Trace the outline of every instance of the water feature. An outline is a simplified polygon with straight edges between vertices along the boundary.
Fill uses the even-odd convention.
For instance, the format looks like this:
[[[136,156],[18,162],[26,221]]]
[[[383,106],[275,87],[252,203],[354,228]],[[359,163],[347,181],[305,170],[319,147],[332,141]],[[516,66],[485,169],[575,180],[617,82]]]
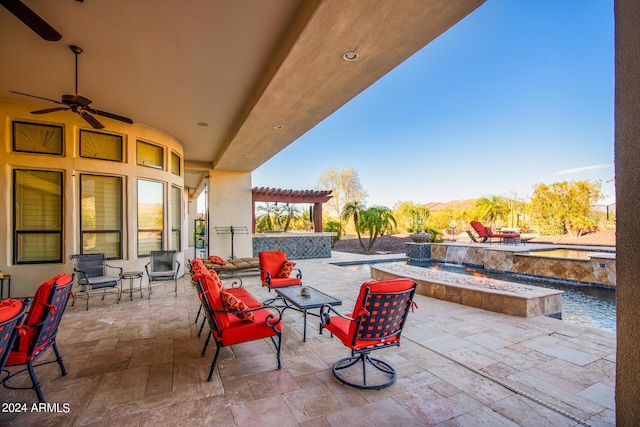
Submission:
[[[473,275],[507,281],[527,285],[555,289],[564,291],[562,298],[562,319],[569,322],[593,327],[610,332],[616,332],[616,305],[615,290],[586,286],[581,286],[579,282],[571,282],[555,279],[548,279],[517,274],[489,272],[480,268],[442,262],[428,261],[429,262],[410,263],[410,265],[431,269],[440,270],[466,275]],[[354,265],[344,265],[344,267],[370,274],[371,270],[371,264],[358,264]],[[382,266],[392,264],[387,262],[374,264]]]
[[[462,265],[468,251],[468,246],[448,246],[446,251],[445,260],[445,264],[453,264]]]

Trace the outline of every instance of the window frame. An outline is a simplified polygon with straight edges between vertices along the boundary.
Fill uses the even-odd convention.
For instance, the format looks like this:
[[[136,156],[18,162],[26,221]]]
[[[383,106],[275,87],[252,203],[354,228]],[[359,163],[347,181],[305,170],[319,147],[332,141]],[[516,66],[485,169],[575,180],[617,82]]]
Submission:
[[[136,139],[136,164],[140,166],[147,167],[159,170],[165,170],[165,147],[161,145],[139,139]],[[141,145],[146,145],[160,150],[161,154],[161,164],[159,165],[140,163],[139,149]]]
[[[118,233],[119,245],[118,249],[119,253],[119,257],[107,257],[107,259],[116,259],[118,260],[123,259],[123,235],[124,221],[123,208],[125,200],[124,199],[124,179],[122,176],[97,174],[93,173],[81,173],[79,181],[79,195],[80,199],[79,208],[79,228],[80,240],[79,245],[81,254],[85,254],[84,243],[84,237],[85,233],[90,234],[99,234]],[[120,186],[119,197],[120,195],[120,230],[85,230],[83,227],[83,212],[82,208],[83,190],[83,176],[93,176],[111,178],[115,178],[119,180]],[[94,252],[86,252],[89,253],[96,253]]]
[[[80,129],[78,137],[78,156],[81,158],[109,161],[119,163],[126,163],[126,153],[124,137],[121,135],[105,132],[99,132],[94,130],[86,129]],[[120,142],[120,160],[113,159],[102,157],[87,156],[82,154],[83,150],[83,134],[91,134],[111,136],[111,137],[118,138]]]
[[[13,120],[11,130],[12,134],[11,141],[11,148],[13,152],[21,153],[38,154],[57,156],[64,157],[64,127],[61,125],[48,124],[17,120]],[[60,152],[52,152],[38,151],[19,149],[16,147],[18,128],[21,125],[30,125],[45,128],[49,128],[53,130],[59,131],[60,137]]]
[[[136,225],[136,240],[137,256],[140,258],[145,257],[149,257],[151,253],[141,253],[140,242],[140,232],[147,232],[151,233],[156,232],[160,233],[160,250],[164,249],[165,232],[166,206],[166,201],[165,190],[168,183],[163,181],[154,180],[145,178],[138,178],[136,182],[136,216],[137,220]],[[140,182],[142,181],[159,184],[162,186],[162,195],[161,199],[162,203],[162,229],[140,229]]]
[[[172,174],[179,176],[181,176],[182,171],[181,168],[181,160],[182,162],[181,156],[177,153],[173,151],[171,151],[170,160],[170,170]],[[173,159],[176,158],[177,160],[177,174],[173,169]]]
[[[169,204],[170,214],[171,212],[170,231],[171,235],[169,240],[170,248],[179,252],[182,250],[182,188],[177,186],[171,185],[170,187]],[[174,204],[173,193],[175,189],[177,192],[177,198],[175,201],[177,205],[178,211],[178,216],[177,221],[178,227],[174,228],[174,209],[173,202]],[[178,247],[173,247],[173,234],[177,232],[178,239]]]
[[[64,237],[64,179],[65,175],[64,171],[47,170],[39,169],[15,168],[12,172],[12,182],[13,210],[12,214],[13,218],[12,228],[13,232],[13,263],[17,265],[32,264],[51,264],[62,263],[63,259]],[[22,171],[27,172],[43,172],[57,174],[60,178],[60,191],[59,195],[60,201],[59,224],[59,230],[17,230],[17,223],[18,218],[17,207],[17,185],[16,187],[18,173]],[[47,260],[25,261],[19,260],[20,248],[19,249],[20,240],[20,236],[31,234],[55,234],[59,235],[59,241],[58,250],[59,258]]]

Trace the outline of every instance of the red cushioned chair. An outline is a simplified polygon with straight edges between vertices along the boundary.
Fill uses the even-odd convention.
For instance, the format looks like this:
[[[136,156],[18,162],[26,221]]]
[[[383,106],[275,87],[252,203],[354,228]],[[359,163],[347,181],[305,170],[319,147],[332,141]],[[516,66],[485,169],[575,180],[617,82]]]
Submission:
[[[7,359],[14,342],[27,309],[32,299],[29,298],[24,301],[15,299],[6,299],[0,302],[0,371],[4,369],[5,363]]]
[[[34,368],[41,365],[55,362],[59,364],[63,376],[67,374],[62,358],[57,347],[56,340],[59,325],[67,304],[74,279],[72,275],[61,274],[48,280],[39,287],[34,297],[30,308],[16,340],[6,361],[6,367],[26,365],[26,368],[11,373],[2,382],[5,387],[11,389],[34,389],[40,402],[45,402]],[[10,386],[7,382],[15,376],[28,369],[32,383],[32,387],[20,387]],[[53,347],[56,356],[56,360],[34,364],[46,351],[49,347]]]
[[[486,242],[488,239],[490,244],[492,238],[498,238],[500,242],[504,242],[506,238],[515,240],[520,238],[522,236],[518,233],[493,233],[490,227],[486,227],[478,221],[471,221],[470,224],[478,235],[480,242]],[[472,237],[472,240],[477,241],[477,240]]]
[[[281,322],[281,313],[275,308],[268,309],[261,306],[245,310],[241,312],[252,312],[254,316],[253,322],[243,322],[232,313],[240,313],[225,309],[221,300],[221,291],[214,279],[210,276],[204,276],[196,281],[199,297],[210,328],[210,332],[205,343],[202,353],[203,357],[209,341],[212,336],[216,344],[216,350],[209,373],[208,381],[212,381],[213,374],[221,348],[222,347],[269,337],[275,346],[278,369],[282,368],[280,356],[282,327]],[[270,310],[277,310],[278,316],[274,315]]]
[[[296,265],[287,260],[285,251],[265,251],[259,253],[260,278],[263,286],[267,286],[270,293],[272,288],[279,287],[297,286],[302,284],[302,273],[300,269],[291,267],[291,264]],[[277,299],[283,299],[280,296],[263,301],[263,305],[272,305]],[[290,277],[294,271],[297,272],[294,277]]]
[[[321,308],[320,315],[320,332],[323,328],[328,330],[342,341],[344,345],[351,349],[351,356],[338,360],[333,367],[333,374],[342,384],[361,389],[381,389],[394,383],[396,379],[396,371],[389,363],[369,356],[372,351],[400,345],[400,337],[409,309],[413,309],[415,305],[413,298],[417,285],[409,279],[400,278],[387,280],[366,282],[362,285],[353,312],[346,316],[339,313],[331,306],[326,305]],[[367,380],[367,365],[370,365],[382,373],[382,380],[370,385]],[[361,363],[362,382],[350,382],[346,378],[355,381],[357,377],[354,372],[349,372],[345,375],[340,375],[339,371],[349,368]],[[332,311],[337,315],[329,315]]]

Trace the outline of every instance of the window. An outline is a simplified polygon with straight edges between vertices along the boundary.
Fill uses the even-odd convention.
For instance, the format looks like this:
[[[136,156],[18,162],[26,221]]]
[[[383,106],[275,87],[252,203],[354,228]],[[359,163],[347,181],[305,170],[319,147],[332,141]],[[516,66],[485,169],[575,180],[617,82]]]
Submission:
[[[181,188],[173,186],[171,188],[170,211],[171,209],[171,245],[170,249],[173,249],[179,251],[181,250],[181,204],[182,200],[181,195]]]
[[[162,243],[164,220],[164,183],[138,179],[138,256],[148,256],[152,250],[162,250]]]
[[[17,121],[13,123],[13,150],[20,152],[42,153],[47,154],[62,155],[63,151],[63,136],[62,126],[45,125]]]
[[[122,162],[123,160],[123,140],[122,136],[103,133],[85,130],[80,130],[80,157],[108,160]]]
[[[80,178],[80,191],[81,203],[80,207],[81,253],[85,254],[98,253],[104,253],[108,259],[122,259],[122,207],[123,183],[120,177],[105,176],[82,174]]]
[[[171,172],[176,175],[180,176],[180,156],[173,152],[171,152]]]
[[[138,140],[137,143],[137,164],[149,167],[160,169],[164,169],[164,149],[163,147]]]
[[[14,263],[18,264],[33,263],[62,263],[62,258],[63,172],[15,169],[13,173],[14,215]]]

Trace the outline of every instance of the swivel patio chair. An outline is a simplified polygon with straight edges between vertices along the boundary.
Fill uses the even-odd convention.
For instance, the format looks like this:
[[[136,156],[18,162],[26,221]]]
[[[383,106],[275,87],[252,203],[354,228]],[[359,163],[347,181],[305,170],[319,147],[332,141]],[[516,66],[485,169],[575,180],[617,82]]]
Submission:
[[[116,301],[120,302],[121,282],[121,275],[124,270],[120,267],[114,267],[107,264],[105,254],[100,253],[96,254],[83,254],[71,255],[70,258],[74,264],[74,271],[77,275],[78,292],[74,293],[73,298],[72,307],[75,303],[76,298],[86,298],[86,308],[88,311],[89,305],[89,295],[95,291],[102,291],[102,299],[103,301],[107,293],[117,293],[118,297]]]
[[[165,250],[163,251],[151,251],[150,256],[150,261],[144,266],[148,277],[148,283],[149,299],[151,295],[151,282],[162,282],[173,281],[174,283],[175,296],[177,297],[177,279],[181,263],[176,259],[177,251],[173,250]]]
[[[409,279],[402,278],[386,280],[365,282],[361,287],[353,312],[345,316],[336,311],[332,306],[326,305],[320,309],[320,333],[325,328],[341,340],[343,344],[351,349],[351,356],[338,360],[333,366],[333,373],[337,380],[346,385],[361,389],[381,389],[394,383],[397,375],[395,370],[388,362],[369,356],[372,351],[400,345],[400,337],[409,309],[416,307],[413,298],[417,285]],[[382,373],[374,377],[380,380],[371,385],[367,378],[367,366],[371,366]],[[361,364],[361,369],[341,372],[342,370]],[[362,376],[362,381],[355,382],[360,371]],[[337,315],[329,315],[332,311]]]
[[[302,274],[301,269],[295,268],[295,263],[287,260],[287,254],[283,251],[265,251],[259,253],[260,278],[263,286],[267,286],[270,293],[272,288],[280,287],[297,286],[302,285]],[[263,305],[272,305],[277,299],[283,299],[280,296],[263,301]],[[296,270],[295,276],[291,277],[291,274]]]
[[[46,364],[57,362],[63,376],[67,374],[64,364],[56,343],[58,329],[69,298],[74,279],[72,275],[60,274],[46,281],[38,288],[21,329],[8,356],[5,368],[22,365],[27,365],[24,369],[12,372],[1,381],[4,387],[11,389],[34,389],[40,402],[45,402],[34,368]],[[9,385],[8,382],[25,370],[29,372],[32,385],[27,387]],[[52,346],[56,357],[56,359],[36,364],[37,360]]]

